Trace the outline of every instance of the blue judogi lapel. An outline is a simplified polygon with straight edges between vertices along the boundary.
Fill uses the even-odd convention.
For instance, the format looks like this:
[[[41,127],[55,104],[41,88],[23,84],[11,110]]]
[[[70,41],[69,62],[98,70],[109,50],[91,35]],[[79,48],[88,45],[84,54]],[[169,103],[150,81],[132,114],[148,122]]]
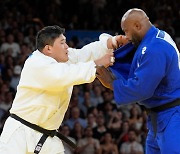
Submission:
[[[121,47],[114,51],[115,61],[114,65],[110,67],[110,69],[117,79],[118,78],[122,76],[125,80],[126,79],[128,78],[131,65],[135,51],[134,49],[135,49],[134,45],[131,43],[129,43]]]

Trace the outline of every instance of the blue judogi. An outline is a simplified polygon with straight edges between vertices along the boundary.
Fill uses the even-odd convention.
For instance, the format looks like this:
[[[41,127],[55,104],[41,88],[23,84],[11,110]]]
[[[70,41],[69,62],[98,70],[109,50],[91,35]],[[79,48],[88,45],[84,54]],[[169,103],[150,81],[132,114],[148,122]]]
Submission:
[[[115,66],[111,67],[112,72],[115,74],[117,79],[113,82],[114,92],[114,96],[117,104],[126,104],[136,102],[148,108],[156,107],[173,101],[180,98],[180,67],[179,52],[174,42],[171,37],[167,33],[156,28],[152,26],[143,39],[137,49],[134,56],[132,60],[128,60],[124,63],[131,64],[132,65],[123,65],[118,61],[118,55],[122,55],[125,53],[129,53],[133,45],[128,44],[129,47],[125,48],[121,53],[120,51],[115,54],[116,60]],[[150,116],[148,119],[148,126],[149,132],[147,137],[146,148],[146,154],[167,154],[180,153],[180,105],[158,113],[157,126],[157,134],[155,139],[154,134],[152,126]],[[123,72],[124,66],[128,66],[125,71]],[[122,48],[118,49],[122,51]],[[121,58],[124,56],[119,56]]]

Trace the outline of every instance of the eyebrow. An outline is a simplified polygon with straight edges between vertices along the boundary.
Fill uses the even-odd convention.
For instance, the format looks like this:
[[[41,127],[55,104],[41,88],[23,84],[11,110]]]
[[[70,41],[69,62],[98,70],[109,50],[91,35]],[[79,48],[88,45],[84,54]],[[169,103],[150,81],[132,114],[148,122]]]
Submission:
[[[63,42],[61,41],[66,41],[66,38],[63,38],[59,41]]]

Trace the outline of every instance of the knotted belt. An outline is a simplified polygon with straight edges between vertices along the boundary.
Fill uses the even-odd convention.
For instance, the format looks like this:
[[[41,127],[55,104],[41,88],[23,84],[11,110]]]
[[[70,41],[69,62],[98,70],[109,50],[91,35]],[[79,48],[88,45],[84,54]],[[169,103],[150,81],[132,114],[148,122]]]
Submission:
[[[56,130],[48,130],[41,127],[37,125],[31,123],[25,120],[14,114],[10,114],[10,116],[28,127],[29,127],[43,134],[36,146],[34,152],[36,154],[38,154],[41,150],[42,147],[48,136],[52,137],[56,136],[60,139],[67,143],[68,145],[74,149],[78,146],[73,142],[67,138],[67,137],[60,133]]]
[[[146,108],[145,106],[145,109],[147,113],[151,118],[151,122],[153,127],[154,132],[154,136],[156,137],[157,129],[157,116],[158,112],[160,112],[173,107],[180,105],[180,99],[178,99],[172,102],[168,103],[167,103],[157,107],[151,108]]]

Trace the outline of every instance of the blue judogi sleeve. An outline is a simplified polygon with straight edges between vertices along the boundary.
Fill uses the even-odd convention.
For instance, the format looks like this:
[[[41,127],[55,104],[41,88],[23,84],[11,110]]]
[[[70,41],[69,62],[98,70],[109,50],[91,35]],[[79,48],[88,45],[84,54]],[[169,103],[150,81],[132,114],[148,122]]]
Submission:
[[[118,79],[113,82],[114,91],[114,95],[115,99],[118,104],[132,103],[133,102],[142,101],[151,97],[152,97],[154,92],[161,80],[165,74],[166,59],[159,51],[158,54],[154,51],[150,52],[146,51],[146,53],[142,59],[140,66],[136,68],[133,77],[127,79],[129,80],[124,80],[121,78]],[[131,65],[136,65],[134,64],[133,64]]]

